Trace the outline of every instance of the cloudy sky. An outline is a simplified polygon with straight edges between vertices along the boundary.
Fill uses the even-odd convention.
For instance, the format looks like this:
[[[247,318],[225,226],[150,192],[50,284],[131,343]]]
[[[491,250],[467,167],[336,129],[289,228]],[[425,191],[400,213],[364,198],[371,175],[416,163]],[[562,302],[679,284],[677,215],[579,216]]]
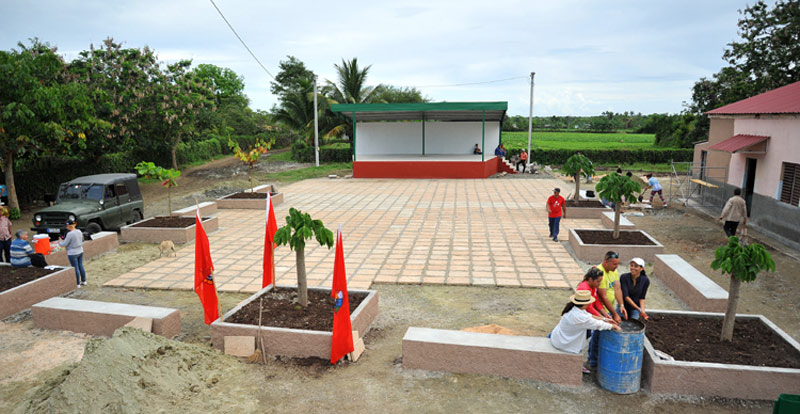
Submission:
[[[217,6],[272,75],[278,72],[278,63],[290,54],[298,58],[323,79],[336,80],[333,64],[356,56],[362,65],[372,65],[367,83],[417,87],[433,101],[508,101],[510,115],[528,115],[530,72],[535,72],[534,114],[538,116],[561,115],[594,115],[605,111],[678,112],[689,98],[692,84],[701,77],[712,75],[724,65],[721,56],[726,44],[737,39],[738,11],[753,0],[589,1],[473,1],[263,1],[215,0]],[[230,68],[245,78],[246,92],[254,109],[269,109],[277,100],[269,92],[270,77],[245,50],[208,0],[128,1],[88,0],[46,0],[29,2],[1,0],[0,49],[15,49],[17,42],[36,37],[55,45],[68,60],[109,36],[129,47],[151,46],[165,62],[185,58]],[[473,84],[511,78],[500,82]]]

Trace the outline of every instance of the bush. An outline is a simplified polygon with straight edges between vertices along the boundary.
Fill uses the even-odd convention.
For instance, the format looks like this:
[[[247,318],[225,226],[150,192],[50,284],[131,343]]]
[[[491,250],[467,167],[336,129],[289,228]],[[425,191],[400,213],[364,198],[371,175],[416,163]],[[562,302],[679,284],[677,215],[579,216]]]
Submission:
[[[345,162],[352,162],[352,150],[348,143],[345,147],[340,143],[335,144],[330,144],[320,147],[320,163]],[[314,148],[301,141],[297,141],[292,146],[292,159],[298,162],[315,162],[314,152]]]
[[[661,163],[693,161],[693,149],[635,149],[631,150],[617,149],[610,149],[608,150],[584,150],[580,152],[595,163],[631,164],[639,162],[656,164]],[[562,165],[568,158],[577,152],[571,149],[532,149],[529,160],[545,165]],[[520,155],[521,149],[510,149],[508,152],[508,157]]]
[[[20,219],[21,215],[19,208],[14,207],[9,209],[9,219],[13,220],[17,220]]]
[[[223,149],[224,148],[218,138],[211,138],[200,141],[194,141],[186,143],[182,142],[178,144],[176,154],[179,165],[188,164],[208,160],[214,157],[228,152],[227,148]]]

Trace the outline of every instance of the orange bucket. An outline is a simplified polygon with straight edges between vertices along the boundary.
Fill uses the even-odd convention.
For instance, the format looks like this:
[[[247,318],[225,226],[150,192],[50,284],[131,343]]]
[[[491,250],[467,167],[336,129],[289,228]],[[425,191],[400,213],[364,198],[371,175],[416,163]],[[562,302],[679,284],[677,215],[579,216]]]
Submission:
[[[35,252],[40,253],[44,255],[50,255],[50,242],[49,235],[45,234],[38,234],[33,236],[34,248]]]

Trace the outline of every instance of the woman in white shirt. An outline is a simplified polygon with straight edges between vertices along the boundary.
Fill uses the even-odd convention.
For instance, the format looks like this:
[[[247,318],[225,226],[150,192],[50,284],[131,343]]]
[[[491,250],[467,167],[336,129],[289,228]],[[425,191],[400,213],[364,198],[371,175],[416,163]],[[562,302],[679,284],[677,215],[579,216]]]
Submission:
[[[555,348],[563,351],[577,354],[581,353],[586,344],[586,330],[610,330],[608,329],[620,330],[619,326],[613,323],[613,320],[608,318],[597,319],[585,309],[595,300],[590,291],[584,290],[578,290],[575,294],[570,297],[570,303],[567,304],[562,312],[562,316],[558,324],[550,334],[551,343]],[[584,373],[588,373],[588,369],[584,368]]]

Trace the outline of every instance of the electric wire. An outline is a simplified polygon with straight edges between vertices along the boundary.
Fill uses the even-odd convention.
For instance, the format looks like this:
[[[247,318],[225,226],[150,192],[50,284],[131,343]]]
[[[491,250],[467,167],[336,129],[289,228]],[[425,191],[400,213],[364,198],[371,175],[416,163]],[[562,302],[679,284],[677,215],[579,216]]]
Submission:
[[[245,48],[249,53],[255,60],[264,71],[273,79],[275,78],[256,56],[240,36],[215,3],[214,0],[209,0],[213,6],[225,22],[230,29]]]
[[[465,83],[442,85],[422,85],[414,86],[417,88],[428,88],[445,87],[464,86],[495,83],[503,82],[520,79],[526,79],[530,78],[529,74],[528,76],[524,76],[508,78],[495,80],[476,82]]]

